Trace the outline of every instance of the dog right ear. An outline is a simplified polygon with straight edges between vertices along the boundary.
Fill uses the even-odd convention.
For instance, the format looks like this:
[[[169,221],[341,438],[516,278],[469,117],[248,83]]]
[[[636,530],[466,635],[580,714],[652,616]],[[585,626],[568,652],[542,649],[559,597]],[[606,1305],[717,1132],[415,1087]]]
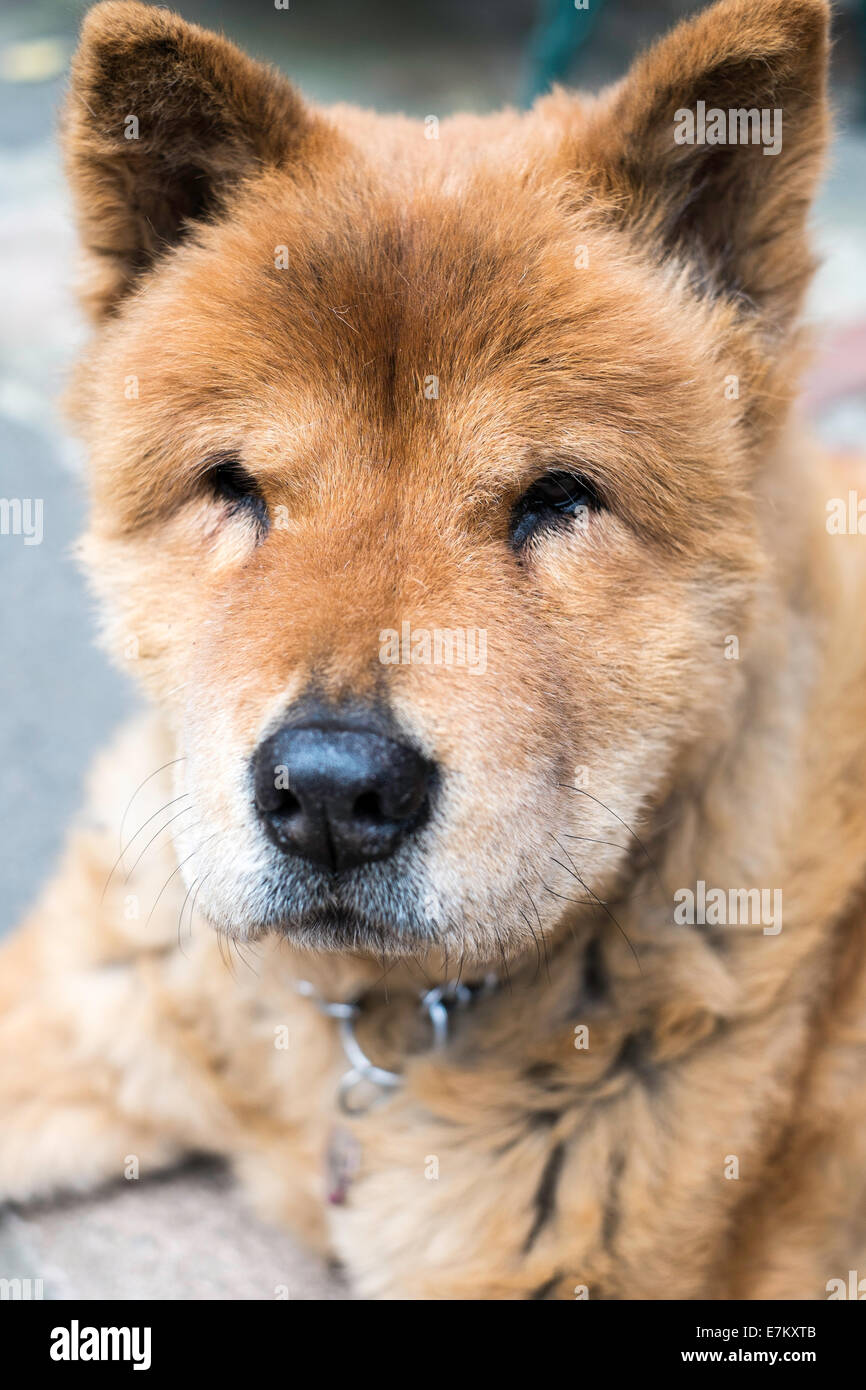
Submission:
[[[67,171],[74,198],[88,272],[81,298],[95,318],[110,312],[140,276],[197,221],[217,212],[232,187],[264,166],[290,163],[321,129],[288,82],[276,72],[252,60],[223,38],[186,22],[165,10],[123,0],[112,0],[94,6],[86,16],[72,69],[63,127]]]
[[[621,84],[603,96],[581,132],[579,157],[586,196],[612,219],[639,232],[645,245],[689,268],[704,291],[733,296],[744,311],[760,316],[774,341],[795,319],[813,266],[807,230],[808,212],[823,161],[828,129],[826,90],[829,7],[825,0],[726,0],[682,23],[641,57]],[[699,112],[722,118],[722,134],[697,130]]]

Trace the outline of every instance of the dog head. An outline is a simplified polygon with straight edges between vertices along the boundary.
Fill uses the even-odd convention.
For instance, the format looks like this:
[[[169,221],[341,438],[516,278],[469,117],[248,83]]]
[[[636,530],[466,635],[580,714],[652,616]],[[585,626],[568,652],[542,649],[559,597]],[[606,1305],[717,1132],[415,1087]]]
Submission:
[[[84,553],[106,610],[106,641],[164,708],[177,741],[179,790],[189,801],[175,824],[178,856],[208,918],[239,937],[274,928],[309,946],[397,953],[434,947],[486,961],[517,953],[608,898],[637,870],[657,811],[725,738],[744,687],[725,643],[746,633],[767,558],[760,520],[766,469],[790,399],[796,314],[811,266],[803,227],[824,141],[825,9],[820,0],[731,1],[680,27],[598,100],[555,93],[524,115],[417,122],[306,106],[286,81],[215,36],[140,4],[101,3],[86,18],[67,109],[64,146],[81,229],[94,340],[74,386],[74,409],[91,454],[92,521]],[[746,117],[749,142],[706,139],[707,111]],[[761,134],[769,111],[775,149]]]

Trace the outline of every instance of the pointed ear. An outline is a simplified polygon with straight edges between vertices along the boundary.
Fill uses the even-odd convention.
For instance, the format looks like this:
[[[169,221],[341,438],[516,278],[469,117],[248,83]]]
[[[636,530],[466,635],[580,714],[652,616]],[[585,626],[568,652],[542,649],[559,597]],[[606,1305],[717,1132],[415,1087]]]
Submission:
[[[662,254],[680,257],[704,288],[738,297],[780,329],[795,316],[812,268],[806,233],[806,219],[822,164],[828,129],[826,94],[828,7],[824,0],[726,0],[678,27],[637,62],[623,83],[600,101],[580,142],[579,161],[589,172],[589,194]],[[723,133],[728,143],[710,143]]]
[[[111,0],[88,11],[72,69],[63,127],[66,166],[73,193],[89,277],[82,296],[96,317],[110,310],[157,257],[180,240],[192,222],[213,215],[234,185],[267,164],[280,165],[296,158],[315,125],[286,79],[248,58],[227,41],[157,7]]]

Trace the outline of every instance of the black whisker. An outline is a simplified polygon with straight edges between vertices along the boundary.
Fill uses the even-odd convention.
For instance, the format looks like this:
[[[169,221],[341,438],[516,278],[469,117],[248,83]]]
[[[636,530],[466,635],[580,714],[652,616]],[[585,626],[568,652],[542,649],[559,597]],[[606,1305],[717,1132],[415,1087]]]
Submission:
[[[666,892],[664,884],[661,879],[656,866],[644,843],[634,830],[627,824],[621,816],[597,797],[588,792],[569,783],[557,784],[571,791],[576,792],[587,797],[600,806],[617,820],[635,841],[643,853],[649,865],[656,877],[663,892]]]
[[[617,919],[608,907],[606,903],[601,900],[585,882],[574,865],[568,852],[560,845],[555,836],[551,834],[551,837],[561,850],[572,865],[574,876],[585,890],[604,911],[605,913],[614,923],[628,945],[640,970],[642,969],[639,957],[635,947]],[[559,866],[565,869],[565,866],[560,863]]]
[[[537,906],[534,901],[530,892],[524,883],[521,880],[519,885],[526,894],[537,919],[540,939],[543,953],[546,977],[550,982],[550,970],[546,936]],[[533,930],[533,938],[535,934]]]

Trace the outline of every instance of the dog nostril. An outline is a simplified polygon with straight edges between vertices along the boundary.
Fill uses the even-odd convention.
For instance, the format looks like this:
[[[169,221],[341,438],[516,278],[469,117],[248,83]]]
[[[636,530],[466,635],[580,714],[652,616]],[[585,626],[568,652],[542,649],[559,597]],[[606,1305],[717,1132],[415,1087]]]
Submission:
[[[379,822],[385,819],[378,794],[371,791],[361,794],[355,801],[352,808],[352,812],[355,817],[375,822]]]
[[[299,800],[290,789],[282,789],[280,795],[279,804],[275,809],[277,814],[285,818],[290,817],[300,812],[302,808]]]

